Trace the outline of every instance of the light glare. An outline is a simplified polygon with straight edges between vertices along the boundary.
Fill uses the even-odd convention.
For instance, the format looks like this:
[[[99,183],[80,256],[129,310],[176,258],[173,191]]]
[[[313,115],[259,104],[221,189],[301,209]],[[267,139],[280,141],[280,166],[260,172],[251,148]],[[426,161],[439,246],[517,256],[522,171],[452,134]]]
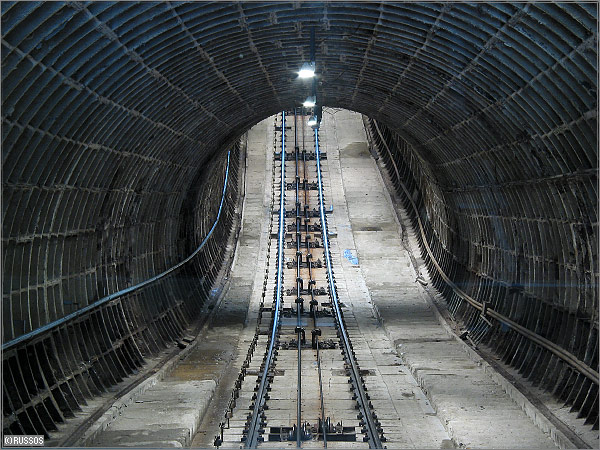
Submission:
[[[315,68],[313,64],[309,63],[304,63],[301,68],[298,74],[300,78],[310,78],[314,77],[315,73]]]
[[[310,96],[308,97],[307,97],[303,104],[304,107],[309,108],[314,107],[316,104],[316,100],[314,96]]]

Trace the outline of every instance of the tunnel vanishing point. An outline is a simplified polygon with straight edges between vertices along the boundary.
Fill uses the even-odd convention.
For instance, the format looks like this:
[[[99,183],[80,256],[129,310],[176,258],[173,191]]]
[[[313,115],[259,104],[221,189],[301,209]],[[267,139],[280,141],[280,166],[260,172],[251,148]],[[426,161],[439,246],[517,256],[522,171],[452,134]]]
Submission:
[[[262,239],[275,251],[280,225],[282,256],[287,223],[278,202],[283,194],[293,209],[292,164],[304,155],[313,155],[301,165],[306,181],[296,181],[296,191],[323,193],[323,218],[318,222],[319,197],[310,197],[315,218],[306,214],[306,246],[302,251],[299,230],[286,270],[295,263],[299,274],[310,266],[306,251],[321,256],[323,297],[338,328],[355,316],[361,330],[361,309],[339,293],[345,316],[336,316],[333,276],[352,282],[348,264],[361,269],[370,311],[378,310],[378,322],[423,399],[442,420],[441,431],[454,446],[493,446],[492,441],[466,441],[460,427],[469,420],[444,407],[438,392],[452,391],[452,381],[430,384],[421,364],[413,363],[410,336],[419,334],[420,343],[432,341],[417,320],[407,320],[401,340],[389,330],[411,315],[403,309],[400,269],[389,269],[379,285],[395,301],[379,300],[369,277],[387,264],[384,259],[369,269],[368,247],[344,247],[344,219],[353,233],[370,233],[376,243],[387,230],[372,213],[360,228],[355,221],[347,167],[355,162],[378,168],[371,179],[354,167],[361,188],[374,190],[378,182],[395,206],[403,232],[398,236],[414,253],[399,251],[416,273],[410,280],[429,315],[435,310],[452,336],[430,344],[434,350],[451,341],[497,378],[507,381],[499,390],[560,447],[591,447],[598,443],[598,3],[324,2],[2,2],[2,335],[3,435],[42,435],[53,445],[78,445],[118,402],[133,396],[192,347],[202,348],[202,330],[213,323],[253,323],[251,298],[238,318],[223,308],[240,278],[236,273],[247,247],[264,259]],[[345,345],[340,327],[331,344],[348,373],[366,429],[372,421],[380,432],[365,436],[371,448],[392,428],[375,404],[377,389],[367,383],[383,373]],[[289,328],[302,356],[301,336],[312,338],[299,301],[283,299],[283,310],[298,315],[298,326]],[[301,103],[312,94],[323,114],[313,136]],[[360,128],[367,151],[351,159],[350,147],[337,143]],[[274,223],[271,232],[246,238],[250,217]],[[251,189],[260,185],[269,201],[253,215]],[[316,76],[310,81],[297,77],[300,67],[313,60]],[[321,438],[350,435],[322,424]],[[252,146],[257,123],[266,140],[258,151]],[[300,446],[300,413],[288,432]],[[265,382],[275,389],[279,371],[265,371]],[[269,266],[247,265],[255,271],[275,270],[273,254]],[[404,447],[389,431],[388,448]],[[332,273],[325,272],[326,252],[332,252]],[[217,382],[212,399],[228,381],[225,374]],[[327,146],[326,155],[318,156],[318,138]],[[494,424],[481,419],[482,427],[494,435]],[[271,420],[263,407],[254,420]],[[325,217],[337,231],[325,234]],[[357,121],[357,126],[344,128],[345,117]],[[192,445],[194,427],[181,444]],[[437,371],[448,373],[442,354]],[[506,446],[519,446],[517,433]],[[286,289],[297,278],[285,275]],[[225,372],[238,374],[235,361]],[[281,347],[276,367],[283,367]],[[357,443],[364,440],[357,424]]]

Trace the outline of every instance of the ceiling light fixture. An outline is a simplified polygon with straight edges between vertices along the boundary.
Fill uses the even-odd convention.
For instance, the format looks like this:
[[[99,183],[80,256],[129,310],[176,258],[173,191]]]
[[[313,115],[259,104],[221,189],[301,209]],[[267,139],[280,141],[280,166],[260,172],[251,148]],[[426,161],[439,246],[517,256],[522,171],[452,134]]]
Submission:
[[[308,63],[305,62],[298,73],[299,77],[305,79],[314,77],[315,73],[315,64],[314,62]]]
[[[309,108],[314,107],[316,104],[316,100],[315,96],[310,96],[308,97],[307,97],[303,104],[304,107]]]

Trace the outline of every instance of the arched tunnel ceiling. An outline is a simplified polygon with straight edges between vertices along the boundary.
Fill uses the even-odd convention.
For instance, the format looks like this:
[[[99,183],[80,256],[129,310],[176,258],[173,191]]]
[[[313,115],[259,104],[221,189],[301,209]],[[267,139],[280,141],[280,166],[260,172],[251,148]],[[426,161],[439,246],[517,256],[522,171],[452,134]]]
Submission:
[[[13,321],[4,338],[10,338],[67,313],[56,299],[79,295],[82,306],[117,287],[100,269],[126,263],[136,282],[182,259],[178,237],[181,206],[191,185],[209,159],[248,127],[279,110],[297,105],[309,92],[309,84],[297,79],[296,71],[309,57],[310,26],[315,26],[319,103],[358,111],[385,124],[412,146],[414,154],[457,218],[447,220],[451,231],[467,242],[469,229],[460,213],[502,219],[514,217],[546,223],[549,227],[518,242],[498,243],[498,236],[513,232],[492,224],[482,244],[558,265],[560,271],[581,271],[580,281],[597,286],[596,249],[597,4],[593,3],[377,3],[323,2],[267,3],[92,2],[2,2],[3,237],[5,244],[5,295],[11,299],[8,315]],[[564,250],[560,243],[574,241],[572,224],[583,227],[584,243]],[[458,259],[469,260],[469,245],[448,243]],[[573,179],[573,185],[560,191],[545,182],[557,179]],[[519,185],[521,190],[498,197],[495,187],[508,188]],[[568,294],[551,300],[570,308]],[[589,303],[582,312],[589,318],[593,307]],[[541,248],[544,241],[556,244],[556,248]]]

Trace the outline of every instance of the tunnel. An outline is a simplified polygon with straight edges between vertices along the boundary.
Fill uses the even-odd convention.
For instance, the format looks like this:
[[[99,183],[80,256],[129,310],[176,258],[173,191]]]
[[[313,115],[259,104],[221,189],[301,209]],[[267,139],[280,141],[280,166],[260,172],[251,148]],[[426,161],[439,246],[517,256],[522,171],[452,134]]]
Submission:
[[[116,402],[188,347],[210,316],[226,282],[236,286],[229,273],[241,244],[240,227],[247,210],[249,130],[283,111],[291,115],[313,91],[324,110],[320,138],[336,110],[361,118],[369,151],[365,158],[380,167],[382,182],[404,216],[424,278],[416,280],[440,300],[436,307],[458,327],[456,341],[474,350],[509,382],[502,389],[515,393],[520,410],[539,406],[547,435],[554,426],[565,439],[555,444],[564,448],[598,445],[598,274],[597,3],[326,2],[2,2],[2,218],[3,436],[41,435],[54,445],[73,445]],[[298,77],[298,69],[313,57],[316,64],[314,84]],[[272,132],[287,135],[285,122],[280,117]],[[559,418],[545,403],[560,404],[564,415]],[[380,308],[383,323],[394,321]],[[335,161],[328,147],[327,164]],[[226,312],[216,318],[227,322]]]

